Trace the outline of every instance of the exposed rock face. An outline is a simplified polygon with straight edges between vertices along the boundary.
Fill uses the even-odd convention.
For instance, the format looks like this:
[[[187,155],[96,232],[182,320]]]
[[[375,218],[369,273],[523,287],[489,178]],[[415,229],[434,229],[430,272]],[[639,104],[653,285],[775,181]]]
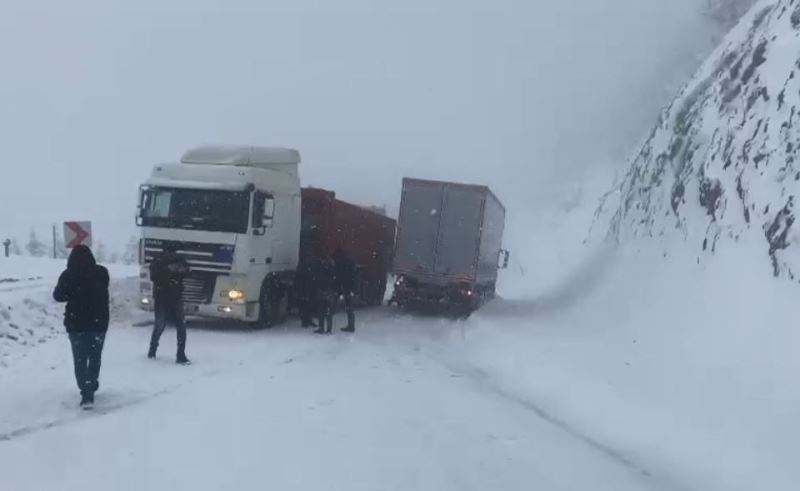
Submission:
[[[800,235],[795,228],[796,200],[800,192],[800,164],[797,160],[800,143],[800,0],[765,0],[758,3],[729,35],[662,116],[620,184],[605,197],[598,212],[598,219],[609,224],[609,238],[621,241],[666,237],[677,234],[709,255],[729,241],[738,241],[747,234],[754,234],[763,245],[765,265],[771,264],[774,275],[795,279],[800,275]]]

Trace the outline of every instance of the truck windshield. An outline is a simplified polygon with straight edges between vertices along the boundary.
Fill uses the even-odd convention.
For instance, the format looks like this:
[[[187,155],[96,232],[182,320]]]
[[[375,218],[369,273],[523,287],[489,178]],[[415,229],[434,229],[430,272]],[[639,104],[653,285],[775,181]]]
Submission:
[[[247,233],[250,202],[250,193],[242,191],[225,191],[170,188],[148,188],[142,192],[140,222],[142,226],[172,228],[179,228],[232,233]]]

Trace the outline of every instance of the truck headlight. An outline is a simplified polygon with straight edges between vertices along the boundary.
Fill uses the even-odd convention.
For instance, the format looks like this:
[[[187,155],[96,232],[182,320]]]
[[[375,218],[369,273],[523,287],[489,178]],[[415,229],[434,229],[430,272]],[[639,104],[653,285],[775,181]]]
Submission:
[[[233,289],[227,292],[227,297],[232,301],[240,301],[244,299],[245,295],[244,291],[237,289]]]

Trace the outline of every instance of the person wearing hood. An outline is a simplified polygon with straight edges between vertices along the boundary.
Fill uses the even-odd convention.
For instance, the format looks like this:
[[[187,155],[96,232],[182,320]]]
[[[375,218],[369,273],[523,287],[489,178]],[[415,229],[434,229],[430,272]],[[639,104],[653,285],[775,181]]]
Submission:
[[[52,296],[57,302],[66,303],[64,318],[64,323],[71,343],[76,381],[81,394],[80,406],[88,408],[94,404],[94,395],[99,387],[99,376],[102,352],[109,323],[109,275],[106,268],[97,264],[94,256],[88,246],[80,245],[73,249],[68,259],[66,270],[60,276]]]
[[[176,247],[172,244],[166,244],[163,249],[163,253],[150,264],[150,278],[153,284],[155,320],[148,353],[148,358],[155,359],[160,338],[168,322],[172,322],[176,326],[177,336],[177,350],[176,363],[185,365],[191,363],[185,353],[186,340],[187,336],[184,318],[183,289],[183,281],[190,271],[187,261],[177,253]]]

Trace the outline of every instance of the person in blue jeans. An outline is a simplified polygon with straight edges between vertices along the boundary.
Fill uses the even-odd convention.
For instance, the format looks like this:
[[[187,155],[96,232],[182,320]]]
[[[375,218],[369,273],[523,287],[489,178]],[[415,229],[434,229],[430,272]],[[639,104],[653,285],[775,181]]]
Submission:
[[[168,322],[175,324],[177,335],[177,348],[176,363],[184,365],[191,364],[185,353],[186,341],[186,329],[184,317],[183,290],[183,281],[190,272],[190,268],[187,261],[177,253],[176,247],[172,244],[166,244],[163,248],[163,253],[150,264],[150,278],[153,284],[155,320],[148,352],[148,358],[155,359],[159,341]]]
[[[90,408],[94,403],[94,394],[99,388],[99,377],[103,347],[109,323],[109,275],[106,268],[97,264],[92,252],[87,246],[79,245],[73,249],[68,259],[66,270],[61,274],[53,294],[54,299],[58,302],[66,303],[64,318],[64,324],[68,333],[72,349],[76,381],[81,394],[81,407]]]

